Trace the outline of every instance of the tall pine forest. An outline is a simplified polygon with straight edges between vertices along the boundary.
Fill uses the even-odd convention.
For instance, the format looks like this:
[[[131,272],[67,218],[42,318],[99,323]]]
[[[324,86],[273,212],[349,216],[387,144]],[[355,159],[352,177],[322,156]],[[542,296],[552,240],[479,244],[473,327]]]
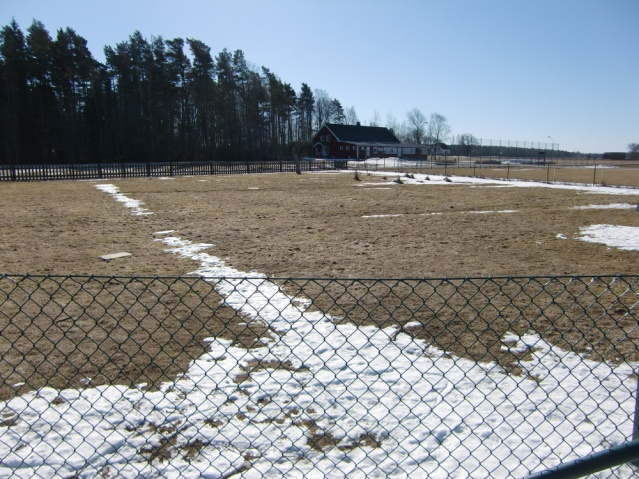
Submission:
[[[210,47],[198,40],[177,38],[166,40],[159,36],[147,40],[137,30],[126,41],[104,48],[105,64],[95,60],[87,46],[87,41],[70,28],[59,29],[53,38],[41,22],[35,20],[24,33],[15,20],[0,30],[0,165],[118,162],[240,161],[251,161],[290,156],[291,145],[308,143],[318,120],[315,107],[316,99],[310,87],[303,82],[299,92],[268,69],[251,66],[241,50],[231,52],[224,49],[213,57]]]

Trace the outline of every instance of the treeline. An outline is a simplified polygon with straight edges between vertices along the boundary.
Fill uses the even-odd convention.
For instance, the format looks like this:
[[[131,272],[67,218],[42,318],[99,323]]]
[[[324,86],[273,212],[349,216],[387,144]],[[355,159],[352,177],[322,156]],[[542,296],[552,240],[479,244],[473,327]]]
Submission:
[[[136,31],[126,41],[104,48],[105,64],[95,60],[87,46],[87,41],[70,28],[59,29],[53,39],[41,21],[34,21],[25,34],[14,20],[0,30],[0,164],[50,164],[100,162],[211,160],[236,161],[266,159],[290,154],[292,144],[308,142],[315,126],[323,121],[353,121],[354,108],[345,112],[338,100],[332,99],[322,90],[313,90],[304,82],[298,92],[266,67],[258,69],[250,65],[241,50],[230,52],[224,49],[214,57],[206,43],[193,39],[152,37],[149,41]]]
[[[479,156],[509,158],[535,159],[569,157],[585,157],[586,155],[581,153],[569,152],[550,148],[550,145],[541,143],[536,146],[529,144],[530,146],[526,147],[522,146],[517,146],[493,144],[482,144],[481,140],[476,140],[473,142],[464,141],[457,138],[455,143],[447,145],[450,156],[470,156],[477,157]]]

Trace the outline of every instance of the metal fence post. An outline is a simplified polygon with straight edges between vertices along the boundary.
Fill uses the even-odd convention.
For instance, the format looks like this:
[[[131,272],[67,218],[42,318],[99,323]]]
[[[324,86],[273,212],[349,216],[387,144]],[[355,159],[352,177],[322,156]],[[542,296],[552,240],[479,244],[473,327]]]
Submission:
[[[633,422],[633,431],[632,440],[634,441],[639,439],[639,373],[637,379],[637,383],[635,397],[635,406]],[[635,461],[631,463],[636,467],[639,467],[639,461]]]
[[[625,463],[631,461],[639,455],[639,442],[634,441],[615,446],[609,449],[592,454],[586,457],[577,459],[525,477],[524,479],[578,479]]]

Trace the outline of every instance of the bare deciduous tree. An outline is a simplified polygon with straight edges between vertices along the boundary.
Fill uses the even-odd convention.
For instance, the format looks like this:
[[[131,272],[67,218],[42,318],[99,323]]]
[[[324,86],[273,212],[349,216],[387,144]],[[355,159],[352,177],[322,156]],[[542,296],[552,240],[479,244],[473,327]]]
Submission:
[[[380,126],[381,124],[380,116],[378,111],[376,110],[375,110],[372,117],[369,122],[369,126],[376,127]]]
[[[479,140],[469,133],[465,133],[458,136],[458,144],[463,147],[462,150],[467,156],[472,150],[473,146],[479,145]]]
[[[401,140],[405,140],[407,136],[407,127],[405,122],[401,123],[396,119],[392,113],[387,113],[386,126],[397,138]]]
[[[332,99],[325,90],[319,89],[314,90],[315,103],[315,107],[316,129],[319,129],[323,123],[329,121],[331,111],[331,107]]]
[[[438,113],[431,113],[429,120],[428,127],[426,136],[427,136],[429,141],[435,144],[442,143],[446,142],[451,132],[451,128],[448,124],[448,121],[446,117]]]
[[[345,123],[350,125],[354,125],[358,123],[359,121],[357,114],[354,107],[352,106],[347,108],[346,108],[344,112]]]
[[[409,139],[413,142],[419,144],[423,143],[425,132],[425,128],[427,123],[425,115],[417,108],[414,108],[407,113],[407,118],[409,133]]]

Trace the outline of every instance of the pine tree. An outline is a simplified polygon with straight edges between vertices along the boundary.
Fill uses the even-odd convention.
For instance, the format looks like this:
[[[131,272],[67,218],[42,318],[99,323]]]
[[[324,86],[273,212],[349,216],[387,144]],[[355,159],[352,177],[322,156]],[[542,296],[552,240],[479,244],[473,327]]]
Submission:
[[[215,65],[208,46],[199,40],[187,39],[193,58],[192,67],[188,75],[189,81],[189,90],[193,105],[194,124],[193,141],[197,150],[195,156],[201,159],[211,160],[214,149],[214,139],[211,134],[215,121],[213,99],[215,93],[213,76],[215,71]]]
[[[299,132],[299,141],[304,142],[310,141],[313,132],[312,123],[315,106],[315,101],[313,93],[310,87],[306,83],[302,83],[300,92],[297,103],[297,113],[299,120],[300,127]]]
[[[27,77],[30,88],[29,117],[29,130],[27,142],[35,147],[30,161],[41,163],[51,162],[56,145],[56,128],[60,124],[55,96],[51,82],[51,75],[53,42],[49,33],[41,22],[34,20],[32,24],[28,29],[27,42],[27,52],[28,70]]]
[[[3,149],[10,165],[26,163],[24,154],[23,143],[26,125],[28,99],[27,78],[27,50],[25,37],[14,18],[11,23],[0,30],[0,68],[2,88],[2,95],[0,99],[0,105],[2,125],[0,136],[3,142]]]
[[[330,108],[329,121],[340,124],[345,124],[345,115],[344,110],[341,104],[336,98],[331,101]]]

